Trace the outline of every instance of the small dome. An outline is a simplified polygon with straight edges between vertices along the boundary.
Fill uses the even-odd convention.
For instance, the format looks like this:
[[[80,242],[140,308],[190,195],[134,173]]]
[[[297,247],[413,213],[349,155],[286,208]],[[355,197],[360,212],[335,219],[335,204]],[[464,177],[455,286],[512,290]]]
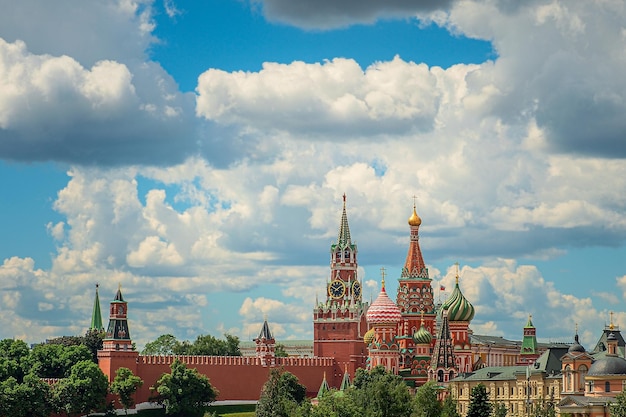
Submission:
[[[430,332],[424,327],[423,322],[420,328],[420,329],[416,331],[413,335],[413,340],[415,344],[430,344],[432,340],[432,336]]]
[[[626,361],[624,358],[613,356],[608,356],[594,362],[590,367],[587,375],[592,376],[617,375],[626,375]]]
[[[576,334],[575,337],[575,341],[568,349],[568,353],[584,353],[585,349],[579,342],[578,334]]]
[[[422,221],[420,217],[417,215],[416,210],[414,205],[412,216],[411,214],[410,218],[408,220],[408,224],[411,226],[420,226]]]
[[[390,299],[386,293],[383,280],[382,288],[377,299],[372,304],[367,311],[366,318],[369,323],[399,323],[402,319],[401,313],[397,305]]]
[[[372,328],[365,333],[364,338],[364,344],[367,346],[369,346],[373,340],[375,336],[375,332],[373,328]]]
[[[450,296],[442,306],[442,310],[447,310],[448,316],[448,320],[452,322],[457,321],[465,321],[469,322],[473,319],[475,312],[473,305],[466,299],[460,290],[457,276],[457,281],[454,290]]]

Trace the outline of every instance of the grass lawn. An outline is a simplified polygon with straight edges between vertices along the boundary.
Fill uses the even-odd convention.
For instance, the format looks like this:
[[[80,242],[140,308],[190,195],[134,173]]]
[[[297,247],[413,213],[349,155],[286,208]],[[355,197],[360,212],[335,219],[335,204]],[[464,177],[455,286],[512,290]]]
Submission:
[[[238,404],[236,405],[219,405],[207,407],[205,415],[209,417],[210,413],[215,413],[219,416],[226,417],[254,417],[256,408],[255,404]],[[141,417],[164,417],[166,412],[162,409],[154,409],[152,410],[141,410],[137,415]]]

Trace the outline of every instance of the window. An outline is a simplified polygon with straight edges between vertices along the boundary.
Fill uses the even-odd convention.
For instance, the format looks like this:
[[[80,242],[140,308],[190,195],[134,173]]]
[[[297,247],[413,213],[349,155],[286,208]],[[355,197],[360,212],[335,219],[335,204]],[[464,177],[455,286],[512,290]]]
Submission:
[[[605,384],[605,392],[611,392],[610,382],[608,381],[606,381]]]

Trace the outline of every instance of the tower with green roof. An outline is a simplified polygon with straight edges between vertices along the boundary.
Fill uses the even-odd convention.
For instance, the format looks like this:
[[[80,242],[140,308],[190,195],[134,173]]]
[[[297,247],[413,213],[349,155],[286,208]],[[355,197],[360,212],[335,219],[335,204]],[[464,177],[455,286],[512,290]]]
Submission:
[[[536,329],[532,322],[532,315],[529,315],[527,323],[524,327],[523,332],[523,338],[520,353],[519,359],[517,365],[529,365],[533,363],[539,356],[537,348]]]
[[[89,330],[95,330],[100,332],[104,331],[101,312],[98,289],[99,289],[99,284],[96,283],[95,297],[94,302],[92,313],[91,322]]]

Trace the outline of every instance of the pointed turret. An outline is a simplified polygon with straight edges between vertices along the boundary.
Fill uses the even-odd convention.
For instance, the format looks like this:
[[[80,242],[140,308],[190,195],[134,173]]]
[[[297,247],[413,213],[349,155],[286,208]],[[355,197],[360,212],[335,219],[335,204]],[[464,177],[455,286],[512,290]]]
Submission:
[[[346,365],[344,369],[344,373],[340,387],[340,391],[344,391],[348,389],[351,385],[350,377],[348,372],[347,365]]]
[[[275,349],[276,345],[275,340],[270,330],[269,325],[266,318],[264,322],[260,332],[258,338],[254,339],[256,346],[256,355],[261,361],[262,366],[274,366],[276,361],[275,360]]]
[[[346,196],[344,192],[343,199],[343,208],[336,247],[343,249],[352,246],[351,240],[350,231],[347,218],[346,205]]]
[[[443,310],[443,314],[441,326],[437,337],[429,371],[429,380],[435,380],[440,383],[446,383],[458,374],[455,357],[453,341],[451,336],[447,314],[447,311]]]
[[[523,337],[518,365],[528,365],[534,362],[539,356],[537,349],[536,329],[532,322],[532,315],[529,315],[527,323],[524,327],[523,332]]]
[[[91,322],[89,330],[95,330],[100,332],[104,331],[99,298],[99,294],[98,290],[99,288],[99,284],[96,284],[95,296],[93,308],[92,313]]]
[[[421,224],[421,219],[417,214],[414,202],[413,212],[408,221],[410,228],[410,243],[404,267],[402,271],[401,278],[416,278],[429,279],[428,272],[424,262],[419,243],[419,228]]]
[[[317,397],[318,399],[322,397],[324,393],[328,392],[330,389],[329,385],[326,378],[326,372],[324,372],[323,380],[318,391]]]
[[[103,342],[103,350],[133,350],[127,319],[127,302],[123,300],[120,284],[114,299],[110,304],[110,314],[108,327]]]

